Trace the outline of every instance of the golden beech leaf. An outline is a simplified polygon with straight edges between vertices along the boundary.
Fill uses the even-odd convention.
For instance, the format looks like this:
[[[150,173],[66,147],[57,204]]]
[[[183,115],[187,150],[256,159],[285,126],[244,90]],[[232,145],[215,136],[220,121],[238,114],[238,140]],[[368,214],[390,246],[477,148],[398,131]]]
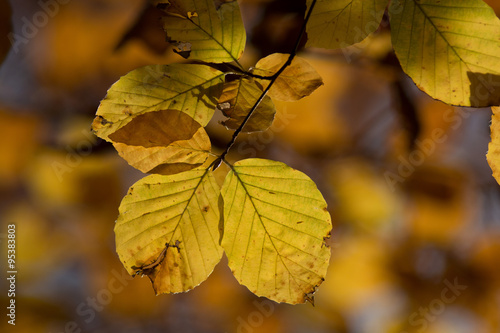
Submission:
[[[481,0],[463,0],[459,1],[449,0],[393,0],[389,8],[392,42],[396,55],[405,73],[410,76],[417,86],[432,97],[451,105],[482,107],[500,105],[500,21],[490,7]]]
[[[311,14],[307,27],[308,40],[305,47],[316,47],[332,49],[341,48],[360,42],[376,30],[379,26],[389,0],[376,0],[372,1],[360,0],[318,0]],[[313,0],[307,0],[307,7],[310,8]]]
[[[116,250],[124,266],[131,275],[147,275],[151,280],[156,294],[185,292],[195,287],[207,279],[222,256],[222,249],[219,243],[219,214],[218,201],[220,190],[211,171],[197,169],[169,176],[157,175],[150,175],[133,184],[120,204],[118,219],[115,226]]]
[[[121,143],[112,143],[120,156],[126,160],[133,167],[145,173],[150,173],[168,175],[190,170],[200,166],[205,162],[209,155],[211,148],[210,140],[204,128],[200,127],[193,136],[188,140],[175,141],[166,147],[154,147],[146,148],[142,146],[131,146]]]
[[[269,91],[268,95],[273,98],[283,101],[294,101],[299,100],[309,95],[322,85],[323,81],[321,77],[311,65],[304,59],[299,57],[295,57],[290,65],[282,72]],[[253,71],[255,74],[263,76],[270,76],[276,73],[286,62],[289,56],[288,54],[274,53],[258,61]],[[258,81],[265,89],[269,83],[269,80],[260,79]]]
[[[204,65],[186,64],[165,65],[146,66],[132,71],[115,82],[108,91],[106,96],[101,102],[92,125],[92,129],[95,134],[104,140],[111,141],[108,136],[127,124],[136,116],[149,112],[170,109],[180,110],[195,119],[201,126],[205,126],[210,120],[213,115],[217,101],[222,92],[224,73]]]
[[[164,26],[169,42],[177,47],[176,53],[185,58],[194,59],[217,63],[237,61],[241,57],[246,41],[246,35],[237,1],[224,1],[217,9],[213,0],[171,0],[167,2],[155,1],[158,7],[164,10],[167,15],[164,21]]]
[[[218,108],[226,115],[229,119],[221,123],[228,128],[235,130],[240,126],[251,109],[263,92],[257,85],[255,81],[244,78],[238,80],[232,81],[225,84],[223,92],[219,100]],[[265,96],[243,128],[243,132],[263,131],[269,128],[273,122],[276,111],[275,107],[270,97]]]
[[[177,110],[158,110],[160,111],[150,112],[136,116],[129,122],[115,132],[108,136],[113,142],[122,143],[133,146],[141,146],[146,148],[157,147],[165,147],[176,141],[191,139],[201,126],[194,119],[182,112]]]
[[[487,156],[487,160],[489,165],[492,170],[494,177],[500,185],[500,107],[492,107],[492,115],[490,131],[491,133],[491,140],[489,144]]]
[[[326,203],[313,181],[304,174],[282,163],[263,159],[246,159],[236,163],[226,178],[222,188],[224,227],[222,245],[228,258],[228,264],[237,280],[258,296],[263,296],[278,302],[285,302],[294,304],[303,303],[307,300],[312,300],[312,295],[324,279],[329,262],[330,250],[324,241],[329,237],[332,226]]]

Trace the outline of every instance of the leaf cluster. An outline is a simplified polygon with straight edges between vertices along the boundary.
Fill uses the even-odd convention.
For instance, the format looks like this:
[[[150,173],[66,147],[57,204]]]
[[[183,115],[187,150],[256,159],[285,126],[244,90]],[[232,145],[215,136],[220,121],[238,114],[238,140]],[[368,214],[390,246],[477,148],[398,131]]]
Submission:
[[[321,77],[306,61],[296,55],[301,38],[307,32],[307,47],[343,48],[358,42],[377,30],[387,10],[390,23],[393,46],[402,68],[413,80],[417,86],[431,96],[452,105],[482,107],[500,104],[497,77],[500,73],[500,22],[491,9],[480,0],[466,0],[459,3],[447,0],[377,0],[368,2],[359,0],[308,0],[304,25],[290,54],[272,54],[258,61],[253,68],[246,70],[239,62],[245,47],[246,35],[237,1],[225,1],[216,6],[212,0],[172,0],[168,2],[154,1],[165,12],[164,27],[168,41],[175,47],[175,52],[194,63],[146,66],[132,71],[113,84],[98,109],[92,128],[96,135],[112,143],[120,155],[134,167],[150,174],[132,186],[120,205],[120,214],[115,227],[117,250],[121,260],[131,275],[148,275],[157,294],[182,292],[192,289],[206,279],[225,251],[228,264],[237,280],[256,294],[279,302],[300,303],[313,300],[311,296],[324,279],[330,256],[326,241],[331,231],[331,219],[324,199],[312,180],[302,173],[280,162],[260,159],[249,159],[230,164],[225,157],[241,132],[263,131],[271,126],[276,112],[273,100],[295,101],[309,95],[323,84]],[[235,132],[225,150],[211,161],[211,143],[204,128],[217,110],[227,118],[222,124]],[[221,189],[212,174],[222,162],[229,168]]]

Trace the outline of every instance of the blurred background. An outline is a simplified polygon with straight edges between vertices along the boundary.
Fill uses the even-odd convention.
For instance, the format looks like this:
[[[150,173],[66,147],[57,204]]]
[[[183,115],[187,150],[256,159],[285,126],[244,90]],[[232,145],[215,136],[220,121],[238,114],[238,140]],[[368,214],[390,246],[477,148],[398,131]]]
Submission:
[[[113,228],[119,205],[129,186],[144,176],[121,159],[111,145],[90,134],[90,125],[99,104],[110,85],[127,72],[140,66],[185,61],[170,50],[158,19],[160,14],[144,0],[19,0],[0,2],[1,36],[0,59],[6,46],[12,45],[0,69],[0,210],[1,268],[6,262],[7,224],[16,224],[17,247],[16,326],[8,325],[4,314],[0,323],[1,332],[303,332],[391,332],[479,333],[500,332],[500,190],[485,159],[489,137],[490,109],[453,108],[426,96],[403,74],[392,51],[386,17],[380,29],[365,42],[337,51],[309,49],[301,54],[322,74],[325,84],[312,95],[296,103],[277,103],[278,112],[274,125],[268,131],[240,137],[228,159],[259,157],[282,161],[308,174],[318,185],[329,204],[334,226],[331,240],[332,258],[327,278],[316,293],[316,305],[282,305],[256,297],[233,279],[225,257],[205,283],[185,294],[155,296],[148,278],[128,278],[115,252]],[[249,42],[242,63],[250,67],[266,54],[291,51],[303,20],[305,0],[240,0]],[[207,128],[215,150],[222,150],[232,133],[219,124],[223,117],[217,115]],[[2,312],[8,304],[7,282],[4,276],[0,281]],[[487,1],[499,15],[500,4],[493,0]]]

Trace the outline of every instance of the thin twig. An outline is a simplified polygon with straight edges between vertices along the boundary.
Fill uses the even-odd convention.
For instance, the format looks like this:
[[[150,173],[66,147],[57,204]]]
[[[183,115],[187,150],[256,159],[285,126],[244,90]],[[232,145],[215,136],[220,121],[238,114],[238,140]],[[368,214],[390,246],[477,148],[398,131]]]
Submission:
[[[294,48],[290,54],[287,60],[283,66],[273,75],[269,77],[259,76],[254,76],[256,74],[246,73],[251,76],[270,80],[269,84],[260,96],[236,131],[234,132],[231,140],[226,147],[225,151],[221,154],[219,158],[212,163],[209,168],[213,166],[213,171],[219,166],[222,161],[225,161],[225,157],[231,148],[234,144],[238,136],[241,132],[243,128],[247,123],[252,115],[255,111],[270,89],[277,79],[282,73],[292,62],[297,53],[299,46],[306,29],[306,26],[316,2],[316,0],[313,0],[311,5],[306,16],[299,35],[296,41]]]

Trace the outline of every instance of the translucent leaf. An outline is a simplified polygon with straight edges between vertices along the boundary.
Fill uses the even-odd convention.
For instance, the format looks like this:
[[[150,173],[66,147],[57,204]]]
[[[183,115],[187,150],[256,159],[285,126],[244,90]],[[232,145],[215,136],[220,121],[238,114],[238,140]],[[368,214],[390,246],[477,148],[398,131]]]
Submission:
[[[92,129],[96,135],[110,142],[108,136],[131,121],[136,116],[148,112],[169,109],[179,110],[194,118],[201,126],[205,126],[213,115],[219,97],[222,92],[224,77],[223,73],[207,66],[190,64],[173,64],[167,65],[146,66],[135,70],[120,78],[108,91],[107,95],[101,102],[92,125]]]
[[[193,169],[202,165],[208,157],[211,147],[210,140],[204,128],[200,127],[190,140],[175,141],[166,147],[154,147],[146,148],[142,146],[131,146],[121,143],[112,143],[120,156],[126,160],[133,167],[145,173],[153,173],[166,175],[173,174]]]
[[[492,110],[493,111],[490,130],[491,132],[491,140],[489,144],[487,156],[487,160],[489,165],[492,170],[494,177],[500,185],[500,107],[493,107]]]
[[[129,122],[115,132],[108,136],[113,142],[117,142],[135,146],[142,146],[146,148],[163,146],[165,147],[176,141],[184,140],[188,140],[202,127],[194,119],[182,112],[177,110],[159,110],[161,111],[150,112],[136,116]]]
[[[122,201],[119,210],[120,214],[115,227],[117,253],[128,272],[132,275],[139,274],[148,275],[153,284],[156,294],[184,292],[197,286],[207,278],[221,258],[223,249],[219,246],[219,234],[218,230],[219,218],[218,206],[219,188],[210,170],[192,170],[171,176],[151,175],[140,180],[132,186]]]
[[[500,43],[500,22],[491,8],[481,0],[465,0],[461,1],[443,0],[396,0],[391,2],[389,11],[390,15],[392,42],[397,56],[403,69],[413,80],[419,88],[431,96],[446,103],[455,105],[480,107],[500,104]]]
[[[323,280],[329,263],[330,251],[325,242],[332,227],[330,218],[324,199],[312,180],[302,173],[282,163],[263,159],[247,159],[236,163],[226,179],[221,191],[224,204],[224,230],[222,245],[228,258],[230,267],[237,280],[255,294],[269,298],[278,302],[303,303]]]
[[[176,52],[185,58],[196,59],[216,63],[237,61],[241,56],[245,46],[246,34],[242,21],[238,1],[224,1],[217,10],[213,0],[171,0],[167,3],[159,3],[158,6],[168,14],[164,21],[164,25],[169,41],[177,47]]]
[[[305,47],[317,47],[331,49],[342,48],[360,42],[366,38],[369,34],[374,32],[379,26],[389,0],[376,0],[372,1],[354,0],[318,0],[316,3],[307,25],[308,40]],[[309,9],[313,0],[307,0],[307,6]]]
[[[251,109],[263,92],[256,84],[255,81],[242,78],[241,79],[229,82],[225,84],[223,92],[220,98],[218,107],[228,119],[222,123],[229,129],[238,129]],[[270,97],[265,96],[244,127],[242,131],[246,132],[263,131],[270,127],[273,121],[276,110],[274,105]]]
[[[299,57],[295,57],[292,62],[281,74],[275,82],[268,93],[270,97],[283,101],[295,101],[300,99],[309,95],[323,84],[322,78],[310,64],[304,59]],[[274,74],[285,64],[288,59],[289,55],[287,54],[274,53],[258,61],[253,71],[256,74],[263,76],[270,76]],[[269,80],[259,80],[260,84],[265,88],[269,84]]]

